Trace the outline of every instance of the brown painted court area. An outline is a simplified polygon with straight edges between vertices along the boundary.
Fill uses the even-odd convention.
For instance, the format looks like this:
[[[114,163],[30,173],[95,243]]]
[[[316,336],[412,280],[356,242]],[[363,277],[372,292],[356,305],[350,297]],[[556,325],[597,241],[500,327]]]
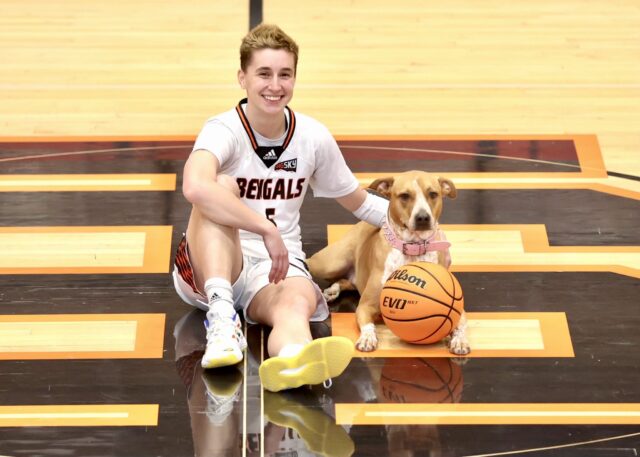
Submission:
[[[632,457],[640,455],[640,229],[640,2],[630,0],[459,0],[452,2],[428,0],[268,0],[96,1],[7,0],[0,5],[0,457]],[[379,350],[357,354],[333,384],[272,393],[262,388],[257,370],[265,357],[269,329],[244,324],[249,346],[239,366],[205,371],[200,365],[205,345],[204,313],[183,303],[174,291],[170,271],[191,210],[182,193],[182,170],[205,120],[233,108],[247,94],[238,85],[238,47],[250,27],[261,22],[278,24],[300,47],[291,111],[319,120],[334,135],[347,162],[363,188],[376,179],[418,168],[454,181],[458,198],[445,200],[441,224],[451,244],[451,270],[462,288],[472,351],[467,358],[452,357],[442,343],[414,345],[403,342],[384,325],[378,324]],[[304,251],[309,256],[341,238],[357,219],[334,201],[307,193],[300,218]],[[311,325],[314,337],[341,335],[356,340],[356,292],[346,292],[333,303],[329,320]]]
[[[179,191],[182,167],[191,145],[181,138],[162,141],[13,140],[0,144],[1,184],[5,204],[0,230],[2,298],[3,313],[0,317],[0,359],[3,366],[0,430],[5,455],[25,455],[37,443],[45,456],[64,448],[72,455],[99,456],[279,455],[271,441],[317,455],[393,455],[503,455],[513,449],[549,449],[557,455],[628,455],[596,445],[613,440],[633,448],[638,442],[640,407],[637,385],[637,307],[640,248],[637,189],[609,182],[595,136],[538,136],[338,138],[347,161],[362,182],[406,169],[428,169],[456,181],[460,196],[446,202],[442,225],[452,243],[453,270],[464,291],[472,353],[463,360],[452,358],[441,343],[421,346],[404,343],[380,323],[380,348],[374,353],[357,353],[346,372],[328,389],[318,386],[274,394],[262,390],[256,369],[265,356],[266,328],[245,326],[250,345],[242,366],[204,372],[198,365],[204,346],[203,314],[184,305],[174,293],[169,275],[173,253],[185,227],[188,208]],[[301,223],[307,255],[340,238],[355,220],[332,201],[307,197]],[[329,320],[312,328],[317,336],[332,334],[358,338],[354,314],[357,294],[340,296]],[[208,393],[238,393],[232,409],[221,419],[214,414]]]

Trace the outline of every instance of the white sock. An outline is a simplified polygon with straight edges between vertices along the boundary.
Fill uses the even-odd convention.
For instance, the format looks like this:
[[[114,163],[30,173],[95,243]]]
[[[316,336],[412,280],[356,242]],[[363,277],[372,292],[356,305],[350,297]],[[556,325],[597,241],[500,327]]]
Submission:
[[[229,281],[225,279],[217,277],[207,279],[204,285],[204,288],[208,298],[209,310],[207,316],[211,314],[226,317],[233,317],[236,313],[233,303],[233,290]]]

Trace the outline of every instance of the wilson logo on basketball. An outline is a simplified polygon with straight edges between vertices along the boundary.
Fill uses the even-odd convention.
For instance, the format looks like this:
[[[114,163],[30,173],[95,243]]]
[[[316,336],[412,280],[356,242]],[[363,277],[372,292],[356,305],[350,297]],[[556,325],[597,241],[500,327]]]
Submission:
[[[413,284],[423,289],[425,288],[427,284],[426,281],[420,278],[413,275],[409,275],[406,270],[397,270],[392,273],[388,279],[389,280],[394,280],[403,281],[408,283]]]

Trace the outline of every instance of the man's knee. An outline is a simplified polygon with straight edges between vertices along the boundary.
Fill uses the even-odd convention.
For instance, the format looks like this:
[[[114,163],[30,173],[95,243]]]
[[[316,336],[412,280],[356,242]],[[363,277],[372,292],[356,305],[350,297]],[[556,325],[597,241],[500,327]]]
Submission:
[[[316,302],[310,299],[310,297],[305,294],[300,294],[294,293],[289,295],[286,299],[280,300],[276,303],[274,303],[278,316],[286,319],[289,316],[297,315],[302,317],[309,318],[314,314],[316,307]]]
[[[238,197],[240,197],[240,191],[239,187],[235,178],[225,174],[219,174],[216,179],[218,184],[234,193]]]

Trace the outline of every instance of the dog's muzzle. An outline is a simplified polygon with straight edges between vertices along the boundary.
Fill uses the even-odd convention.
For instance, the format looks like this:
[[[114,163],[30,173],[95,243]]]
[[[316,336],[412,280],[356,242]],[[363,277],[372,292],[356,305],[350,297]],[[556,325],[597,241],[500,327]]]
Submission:
[[[423,210],[417,213],[414,218],[415,231],[423,231],[432,229],[432,219],[430,214]]]

